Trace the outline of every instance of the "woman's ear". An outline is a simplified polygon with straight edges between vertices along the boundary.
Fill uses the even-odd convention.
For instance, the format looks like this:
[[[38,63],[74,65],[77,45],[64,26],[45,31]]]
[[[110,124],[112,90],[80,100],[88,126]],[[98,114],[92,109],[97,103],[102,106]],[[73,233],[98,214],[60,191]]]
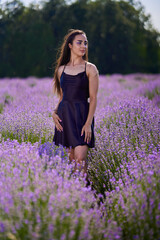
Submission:
[[[70,42],[68,45],[70,49],[72,48],[72,44]]]

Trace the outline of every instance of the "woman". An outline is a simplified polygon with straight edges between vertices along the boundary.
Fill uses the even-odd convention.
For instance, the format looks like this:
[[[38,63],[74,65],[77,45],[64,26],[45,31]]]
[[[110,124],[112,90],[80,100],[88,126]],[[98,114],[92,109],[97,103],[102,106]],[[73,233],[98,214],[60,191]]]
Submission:
[[[55,125],[55,133],[53,139],[56,145],[62,145],[67,148],[70,162],[74,159],[76,163],[75,170],[76,170],[78,164],[83,170],[83,174],[87,175],[87,154],[88,148],[92,148],[95,146],[94,129],[94,115],[97,103],[97,96],[99,81],[99,75],[96,66],[88,61],[88,43],[86,35],[84,31],[71,29],[68,34],[64,37],[64,41],[60,50],[60,55],[57,61],[55,70],[53,84],[54,82],[54,91],[59,95],[59,101],[52,115]],[[88,181],[87,176],[86,179]]]

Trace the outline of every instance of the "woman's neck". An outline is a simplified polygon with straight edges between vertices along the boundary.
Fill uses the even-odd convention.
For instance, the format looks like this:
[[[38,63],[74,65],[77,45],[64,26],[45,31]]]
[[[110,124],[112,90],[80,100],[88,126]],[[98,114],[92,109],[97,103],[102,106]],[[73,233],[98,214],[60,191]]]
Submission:
[[[81,59],[70,59],[70,60],[67,64],[67,66],[69,66],[73,67],[79,65],[84,65],[85,59],[84,61],[81,57]]]

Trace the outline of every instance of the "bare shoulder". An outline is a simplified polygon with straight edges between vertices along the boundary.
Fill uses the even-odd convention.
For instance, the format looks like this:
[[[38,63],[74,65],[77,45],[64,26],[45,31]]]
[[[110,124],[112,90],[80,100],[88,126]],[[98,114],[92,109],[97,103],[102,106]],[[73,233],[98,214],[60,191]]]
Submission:
[[[59,81],[64,68],[64,65],[61,65],[58,69],[58,75]]]
[[[88,76],[92,76],[92,77],[100,74],[99,73],[99,72],[95,64],[91,63],[92,62],[87,62],[86,70],[88,75]]]

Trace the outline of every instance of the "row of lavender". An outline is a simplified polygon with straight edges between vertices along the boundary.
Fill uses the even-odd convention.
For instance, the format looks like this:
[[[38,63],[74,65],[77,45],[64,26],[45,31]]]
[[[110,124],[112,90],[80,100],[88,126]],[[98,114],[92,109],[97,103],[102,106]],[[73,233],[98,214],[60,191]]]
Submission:
[[[51,92],[51,79],[41,79],[29,78],[24,80],[18,79],[6,79],[0,81],[0,164],[1,168],[0,181],[1,192],[0,197],[0,239],[41,239],[45,240],[66,239],[72,240],[83,239],[99,239],[141,239],[160,239],[160,141],[160,76],[139,74],[123,76],[117,74],[110,76],[101,76],[98,97],[97,109],[95,115],[96,122],[95,126],[96,148],[89,150],[88,159],[88,170],[93,189],[85,187],[85,182],[81,175],[73,174],[73,165],[68,163],[68,157],[65,148],[55,146],[52,142],[54,131],[54,125],[51,115],[54,107],[58,100]]]

